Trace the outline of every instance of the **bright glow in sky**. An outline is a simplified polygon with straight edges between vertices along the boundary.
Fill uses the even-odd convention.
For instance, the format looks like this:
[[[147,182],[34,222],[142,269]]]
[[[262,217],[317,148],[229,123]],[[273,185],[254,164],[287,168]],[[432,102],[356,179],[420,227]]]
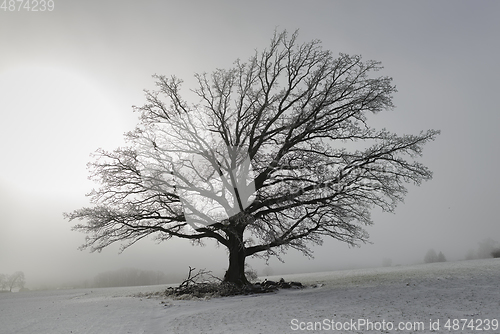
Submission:
[[[188,242],[174,241],[158,245],[148,239],[117,256],[117,246],[98,254],[77,251],[85,236],[70,230],[71,224],[63,220],[62,213],[88,204],[84,194],[91,190],[85,166],[91,153],[99,147],[111,149],[123,144],[122,133],[133,129],[136,118],[131,106],[144,104],[143,89],[154,89],[152,74],[177,75],[185,80],[184,90],[194,87],[193,73],[229,67],[238,58],[245,60],[256,50],[266,47],[275,29],[300,30],[300,40],[322,39],[324,48],[382,61],[385,68],[380,74],[392,76],[399,91],[395,96],[396,109],[372,117],[373,125],[401,133],[414,133],[431,128],[442,130],[442,136],[425,147],[422,161],[435,172],[434,179],[418,188],[411,186],[405,202],[399,206],[394,215],[374,212],[374,226],[368,228],[373,243],[354,250],[334,241],[325,241],[323,247],[315,248],[316,259],[311,261],[292,251],[285,258],[286,264],[270,261],[274,272],[320,270],[350,266],[380,265],[383,258],[392,258],[394,263],[412,263],[422,261],[426,251],[432,247],[452,260],[464,258],[468,249],[476,247],[477,242],[489,237],[500,241],[500,224],[496,208],[500,193],[499,163],[500,121],[497,99],[500,73],[499,1],[319,1],[311,2],[286,0],[241,2],[229,1],[116,1],[96,2],[69,0],[56,2],[53,12],[0,12],[0,273],[25,272],[28,285],[48,280],[90,278],[101,271],[124,267],[185,272],[188,265],[222,272],[227,263],[225,252],[209,245],[204,249],[190,246]],[[252,260],[250,264],[261,271],[264,261]]]
[[[29,66],[10,69],[3,72],[0,78],[0,91],[5,93],[1,103],[3,130],[1,136],[4,147],[3,153],[6,158],[2,174],[8,176],[5,181],[10,183],[18,189],[43,196],[55,192],[64,193],[67,189],[67,185],[72,183],[84,169],[88,154],[74,148],[86,146],[91,150],[104,141],[108,142],[116,138],[108,138],[110,133],[120,135],[121,121],[115,108],[96,83],[92,83],[84,76],[62,67],[41,67]],[[114,140],[117,144],[120,140]]]

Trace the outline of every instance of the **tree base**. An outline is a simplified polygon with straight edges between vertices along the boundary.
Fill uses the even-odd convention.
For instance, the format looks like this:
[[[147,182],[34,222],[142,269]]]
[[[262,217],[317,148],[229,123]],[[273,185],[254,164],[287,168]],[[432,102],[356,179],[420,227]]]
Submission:
[[[211,272],[204,269],[198,270],[198,273],[193,273],[196,269],[189,266],[189,272],[187,277],[178,287],[174,288],[171,287],[164,291],[164,296],[171,297],[178,299],[206,298],[232,296],[274,292],[280,289],[299,288],[304,286],[298,282],[287,282],[282,278],[277,282],[265,280],[254,284],[252,284],[245,278],[244,282],[240,281],[238,283],[223,281],[211,274]],[[225,278],[227,280],[227,272]]]
[[[236,284],[227,282],[217,283],[197,283],[186,286],[181,284],[179,287],[173,288],[168,288],[165,292],[165,296],[177,299],[204,298],[223,297],[230,296],[277,292],[280,289],[300,289],[304,287],[300,282],[285,282],[283,278],[279,282],[267,281],[240,286]]]

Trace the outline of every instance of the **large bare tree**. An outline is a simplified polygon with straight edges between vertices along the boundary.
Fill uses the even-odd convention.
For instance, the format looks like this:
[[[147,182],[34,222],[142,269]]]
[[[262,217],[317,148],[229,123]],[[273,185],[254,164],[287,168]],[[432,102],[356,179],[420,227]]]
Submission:
[[[22,290],[26,284],[25,277],[24,273],[22,271],[18,271],[13,274],[8,276],[3,274],[0,274],[0,291],[1,291],[8,288],[9,290],[8,291],[12,292],[12,289],[16,288],[16,287]]]
[[[276,256],[291,247],[311,256],[310,244],[320,244],[325,236],[353,245],[367,241],[368,236],[363,227],[371,224],[370,211],[374,206],[392,212],[406,193],[405,183],[419,184],[432,178],[431,170],[414,160],[422,153],[423,145],[437,136],[440,131],[430,130],[414,135],[397,135],[384,129],[374,129],[368,125],[368,115],[393,108],[392,95],[397,90],[388,76],[371,77],[382,65],[377,61],[362,61],[360,56],[341,54],[336,58],[316,40],[301,44],[297,42],[297,33],[289,34],[285,31],[275,33],[268,48],[255,54],[246,62],[236,61],[233,68],[195,75],[198,85],[193,91],[198,100],[189,104],[181,95],[181,79],[155,74],[158,90],[146,92],[147,104],[133,108],[141,114],[137,129],[125,135],[129,146],[112,151],[98,150],[94,161],[89,164],[92,178],[101,184],[89,194],[93,205],[65,215],[70,220],[84,220],[73,228],[88,234],[83,248],[99,251],[112,243],[121,242],[123,249],[152,234],[161,241],[176,237],[198,242],[209,237],[228,248],[229,266],[223,280],[241,285],[248,283],[244,273],[245,258],[249,256]]]

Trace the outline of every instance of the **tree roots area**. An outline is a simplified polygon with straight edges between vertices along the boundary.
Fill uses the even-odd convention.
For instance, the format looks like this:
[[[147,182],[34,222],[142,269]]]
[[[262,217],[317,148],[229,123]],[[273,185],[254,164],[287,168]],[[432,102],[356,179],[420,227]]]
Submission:
[[[275,292],[281,289],[300,289],[304,287],[300,282],[287,282],[282,278],[278,281],[265,280],[261,282],[239,285],[230,282],[226,282],[212,275],[210,271],[200,270],[196,273],[194,273],[195,268],[189,267],[189,273],[187,278],[177,287],[168,287],[165,291],[155,294],[178,299],[207,298],[254,294]]]

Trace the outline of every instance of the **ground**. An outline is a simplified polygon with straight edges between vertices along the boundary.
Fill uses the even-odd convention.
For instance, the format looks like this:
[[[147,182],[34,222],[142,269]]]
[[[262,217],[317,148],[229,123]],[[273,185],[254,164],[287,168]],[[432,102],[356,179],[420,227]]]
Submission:
[[[356,333],[475,333],[479,329],[463,328],[459,319],[467,319],[469,324],[482,325],[484,333],[499,333],[500,327],[493,331],[494,320],[500,321],[500,259],[490,259],[371,269],[341,271],[283,276],[286,280],[300,281],[311,286],[300,290],[282,290],[277,293],[218,298],[206,300],[179,300],[131,297],[137,293],[155,291],[165,288],[160,286],[98,289],[64,290],[0,294],[0,333],[40,334],[71,333],[241,333],[320,333],[325,332]],[[447,320],[452,327],[454,318],[459,320],[459,329],[448,331],[446,327]],[[349,326],[340,330],[332,331],[333,326]],[[486,330],[486,320],[490,320],[490,331]],[[367,328],[371,321],[374,331]],[[403,327],[401,331],[396,330],[400,323]]]

